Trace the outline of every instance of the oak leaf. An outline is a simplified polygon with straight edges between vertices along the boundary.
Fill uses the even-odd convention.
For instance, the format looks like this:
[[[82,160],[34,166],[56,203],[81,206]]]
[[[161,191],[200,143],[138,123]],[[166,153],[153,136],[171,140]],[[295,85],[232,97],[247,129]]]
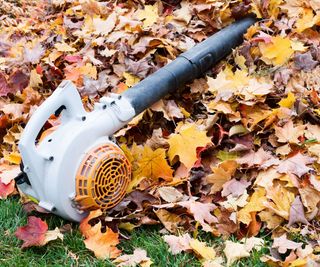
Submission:
[[[184,222],[183,221],[181,217],[164,209],[160,209],[154,212],[157,216],[166,229],[171,233],[176,233],[178,229],[180,223]]]
[[[180,129],[179,133],[171,134],[168,141],[170,146],[168,153],[170,159],[172,162],[175,156],[179,156],[179,160],[190,170],[194,164],[197,160],[197,153],[196,151],[197,147],[204,147],[211,143],[211,139],[207,136],[205,131],[198,130],[196,124],[186,124]]]

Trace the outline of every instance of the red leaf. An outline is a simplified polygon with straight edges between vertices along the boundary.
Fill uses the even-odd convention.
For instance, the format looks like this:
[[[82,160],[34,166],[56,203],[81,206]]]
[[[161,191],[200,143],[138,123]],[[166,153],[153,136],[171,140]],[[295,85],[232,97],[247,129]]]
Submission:
[[[29,76],[25,74],[25,73],[20,70],[16,70],[10,77],[10,81],[9,81],[12,88],[11,91],[11,93],[15,94],[17,91],[21,91],[28,86],[29,82]]]
[[[4,96],[8,96],[6,95],[11,92],[11,88],[10,88],[6,79],[6,78],[3,73],[0,72],[0,97]]]
[[[5,199],[14,192],[15,187],[15,183],[13,179],[10,183],[7,184],[4,184],[1,180],[0,178],[0,199]]]
[[[24,248],[34,246],[41,246],[45,244],[45,235],[48,229],[48,226],[46,222],[41,220],[41,219],[34,216],[30,216],[29,218],[28,216],[28,222],[26,226],[19,227],[15,232],[15,236],[19,239],[23,241],[22,248]]]

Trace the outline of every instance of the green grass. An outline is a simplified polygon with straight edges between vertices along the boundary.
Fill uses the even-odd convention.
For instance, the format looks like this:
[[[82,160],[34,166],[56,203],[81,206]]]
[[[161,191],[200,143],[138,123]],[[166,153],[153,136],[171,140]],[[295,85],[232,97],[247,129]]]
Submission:
[[[114,266],[108,259],[104,261],[96,259],[91,252],[86,249],[81,234],[79,233],[77,224],[72,224],[73,230],[65,234],[63,241],[59,240],[53,241],[43,247],[34,247],[23,250],[20,247],[22,242],[13,235],[18,226],[26,225],[27,220],[27,216],[22,209],[22,207],[17,198],[12,198],[0,201],[0,266],[84,266]],[[159,233],[159,227],[144,227],[139,229],[135,229],[131,235],[129,240],[122,240],[120,247],[124,253],[132,253],[135,248],[141,248],[146,250],[148,255],[155,264],[152,266],[168,267],[186,267],[201,266],[201,264],[192,254],[184,253],[177,255],[173,255],[168,251],[168,247]],[[263,248],[260,252],[254,251],[249,259],[244,259],[235,263],[233,267],[248,266],[267,266],[260,261],[261,255],[267,253],[268,248]],[[210,234],[201,232],[198,238],[206,242],[218,250],[222,251],[222,240],[219,238],[213,238]],[[62,226],[69,223],[55,216],[51,215],[41,215],[41,217],[47,221],[50,230]]]

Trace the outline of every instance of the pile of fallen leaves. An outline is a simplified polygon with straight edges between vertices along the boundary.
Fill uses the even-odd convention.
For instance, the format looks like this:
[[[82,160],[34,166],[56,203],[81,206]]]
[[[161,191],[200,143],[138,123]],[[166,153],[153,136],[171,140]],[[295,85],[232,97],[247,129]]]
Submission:
[[[94,211],[80,225],[86,247],[94,252],[97,257],[114,259],[119,266],[149,266],[151,262],[144,250],[138,249],[131,255],[122,255],[117,246],[125,230],[129,232],[142,225],[161,224],[163,237],[174,255],[183,251],[194,253],[205,266],[217,266],[230,265],[238,259],[250,256],[250,251],[260,249],[264,241],[256,236],[261,232],[271,236],[270,254],[263,256],[261,260],[275,266],[303,266],[319,262],[320,142],[320,65],[320,3],[315,0],[245,0],[225,1],[213,0],[191,1],[112,1],[100,2],[92,0],[12,1],[0,0],[0,134],[1,141],[0,195],[2,199],[16,193],[13,177],[17,174],[20,157],[17,146],[23,128],[35,109],[49,96],[64,78],[74,82],[82,95],[84,104],[90,109],[99,98],[111,92],[120,93],[171,61],[178,55],[238,18],[253,13],[261,20],[249,29],[245,36],[245,42],[223,61],[202,77],[152,106],[115,135],[133,165],[133,177],[127,195],[120,204],[108,212]],[[17,229],[16,236],[24,241],[23,247],[44,245],[51,240],[63,237],[58,228],[49,232],[46,222],[31,215],[27,226]],[[201,230],[226,239],[232,234],[238,238],[238,242],[227,241],[217,249],[197,240],[197,231]],[[23,201],[27,211],[41,210],[24,197]],[[303,243],[290,240],[296,234],[303,236]]]

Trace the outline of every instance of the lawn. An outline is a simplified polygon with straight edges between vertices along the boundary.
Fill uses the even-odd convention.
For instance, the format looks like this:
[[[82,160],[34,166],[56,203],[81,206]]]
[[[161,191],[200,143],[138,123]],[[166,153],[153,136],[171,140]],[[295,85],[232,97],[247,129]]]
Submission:
[[[6,200],[2,200],[0,206],[0,244],[0,266],[100,266],[114,266],[109,260],[104,261],[96,259],[91,252],[86,249],[81,235],[76,224],[72,224],[72,230],[64,234],[64,241],[54,241],[43,247],[34,247],[23,250],[20,248],[21,242],[14,235],[16,228],[26,224],[27,216],[17,198],[14,197]],[[168,247],[159,233],[160,227],[144,227],[133,231],[129,240],[122,239],[120,246],[124,253],[132,253],[135,248],[144,248],[156,266],[201,266],[201,263],[192,254],[184,253],[177,255],[173,255],[168,251]],[[263,248],[260,252],[254,251],[249,258],[237,262],[232,266],[267,266],[260,261],[260,256],[268,252],[268,248]],[[68,223],[70,223],[54,215],[42,215],[49,225],[49,229],[59,228]],[[200,233],[200,239],[215,247],[217,250],[221,250],[222,239],[218,238],[214,238],[204,233]]]

